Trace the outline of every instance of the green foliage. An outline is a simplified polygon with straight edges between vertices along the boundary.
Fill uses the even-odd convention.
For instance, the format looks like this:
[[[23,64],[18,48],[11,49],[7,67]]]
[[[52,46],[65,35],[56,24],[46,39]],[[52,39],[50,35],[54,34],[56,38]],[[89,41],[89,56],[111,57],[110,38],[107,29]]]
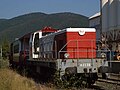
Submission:
[[[6,38],[4,40],[3,38],[2,47],[2,55],[3,59],[7,59],[8,57],[9,52],[10,48],[9,45],[10,47],[9,42]]]
[[[80,88],[78,89],[88,87],[87,78],[85,78],[84,74],[79,75],[73,74],[67,74],[63,75],[60,79],[60,74],[59,73],[61,72],[57,71],[54,76],[54,83],[56,87],[63,89],[75,89]]]
[[[7,59],[0,59],[0,69],[3,68],[1,69],[5,68],[8,68],[9,66],[9,60]]]
[[[39,30],[45,27],[45,26],[49,26],[57,29],[61,29],[69,27],[88,27],[88,17],[83,16],[78,14],[70,13],[63,13],[49,14],[39,13],[41,12],[37,13],[26,14],[21,16],[19,16],[11,19],[5,20],[1,20],[0,25],[0,42],[4,41],[3,40],[2,38],[7,37],[8,40],[10,41],[14,41],[16,37],[17,38],[18,38],[22,36],[27,33]]]

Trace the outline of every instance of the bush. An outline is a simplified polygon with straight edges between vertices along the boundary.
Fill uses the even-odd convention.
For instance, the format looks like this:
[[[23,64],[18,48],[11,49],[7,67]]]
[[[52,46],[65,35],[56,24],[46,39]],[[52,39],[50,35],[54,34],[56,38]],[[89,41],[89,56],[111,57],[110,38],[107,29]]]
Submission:
[[[87,84],[87,79],[84,75],[84,74],[79,75],[75,74],[67,74],[63,75],[60,79],[60,76],[59,71],[57,71],[54,76],[54,83],[56,87],[63,89],[76,89],[81,88],[79,89],[84,88],[86,88],[88,85],[87,86],[88,82]]]
[[[0,59],[0,68],[8,68],[9,66],[9,60],[5,59]]]

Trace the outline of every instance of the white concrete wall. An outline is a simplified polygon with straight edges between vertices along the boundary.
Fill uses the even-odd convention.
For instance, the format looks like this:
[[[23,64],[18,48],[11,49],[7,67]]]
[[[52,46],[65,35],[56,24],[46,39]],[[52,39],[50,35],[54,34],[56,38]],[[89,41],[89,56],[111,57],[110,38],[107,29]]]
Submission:
[[[89,19],[89,27],[93,27],[96,28],[96,36],[97,40],[100,40],[101,37],[100,36],[101,33],[100,28],[101,30],[100,23],[100,16],[99,16]]]
[[[108,6],[109,11],[108,15],[109,19],[109,27],[108,25],[109,28],[107,29],[112,30],[116,29],[117,25],[117,5],[116,1],[118,0],[109,0],[109,8]]]
[[[89,20],[89,26],[92,27],[93,27],[100,24],[100,17],[99,17]]]
[[[102,31],[104,32],[108,31],[108,21],[109,23],[108,18],[108,10],[109,12],[108,5],[108,0],[101,0],[101,9],[102,21]]]
[[[117,29],[120,29],[120,0],[117,0]]]

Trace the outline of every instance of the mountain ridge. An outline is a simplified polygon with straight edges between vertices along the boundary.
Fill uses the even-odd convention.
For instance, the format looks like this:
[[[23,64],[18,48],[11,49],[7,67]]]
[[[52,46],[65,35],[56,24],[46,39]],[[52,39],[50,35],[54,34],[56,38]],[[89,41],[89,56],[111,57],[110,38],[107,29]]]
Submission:
[[[7,38],[9,42],[14,41],[14,38],[16,38],[20,37],[25,34],[27,33],[36,31],[41,29],[45,27],[46,26],[52,27],[56,29],[61,29],[69,27],[88,27],[88,17],[81,15],[69,12],[55,13],[51,14],[47,14],[39,12],[35,12],[37,13],[31,13],[22,15],[9,19],[0,19],[0,41],[1,43],[3,39],[6,38]]]

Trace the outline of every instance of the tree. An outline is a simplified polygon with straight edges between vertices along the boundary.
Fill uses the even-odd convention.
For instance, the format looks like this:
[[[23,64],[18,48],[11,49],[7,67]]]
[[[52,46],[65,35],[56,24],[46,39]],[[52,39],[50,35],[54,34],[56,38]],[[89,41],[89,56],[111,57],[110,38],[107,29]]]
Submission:
[[[9,41],[5,38],[2,43],[2,56],[5,60],[8,56],[8,55],[10,48]]]

